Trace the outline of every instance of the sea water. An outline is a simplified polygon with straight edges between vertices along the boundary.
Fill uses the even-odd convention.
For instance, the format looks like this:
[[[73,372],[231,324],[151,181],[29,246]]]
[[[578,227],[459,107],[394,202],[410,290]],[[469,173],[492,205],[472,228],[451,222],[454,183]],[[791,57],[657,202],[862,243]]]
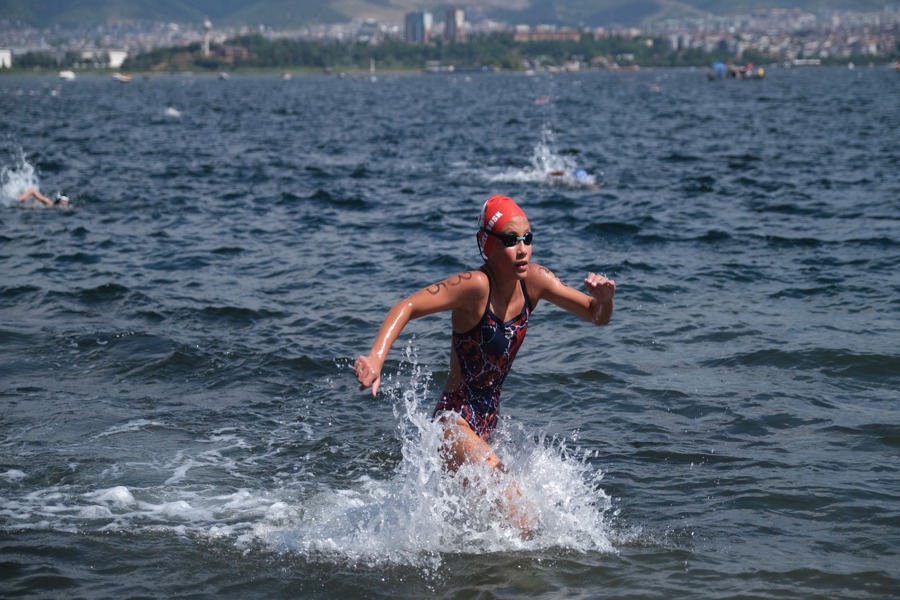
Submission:
[[[64,83],[49,77],[0,77],[2,208],[0,212],[0,534],[2,596],[385,597],[890,597],[898,592],[900,418],[897,411],[900,180],[895,134],[900,119],[895,72],[873,68],[768,69],[765,80],[709,82],[701,70],[543,75],[492,74],[356,77],[152,76],[125,84],[89,75]],[[377,398],[359,392],[350,365],[367,351],[389,306],[412,291],[481,262],[473,239],[479,207],[493,193],[509,194],[527,210],[535,236],[534,259],[576,287],[588,271],[604,272],[618,282],[614,320],[599,329],[541,301],[504,391],[495,447],[510,472],[498,478],[473,467],[451,477],[442,471],[437,451],[441,433],[430,414],[448,368],[449,318],[438,314],[411,323],[392,351]],[[65,210],[15,202],[25,188],[67,192],[73,204]],[[504,490],[516,485],[532,526],[526,536],[504,515]],[[590,182],[568,176],[583,168]]]

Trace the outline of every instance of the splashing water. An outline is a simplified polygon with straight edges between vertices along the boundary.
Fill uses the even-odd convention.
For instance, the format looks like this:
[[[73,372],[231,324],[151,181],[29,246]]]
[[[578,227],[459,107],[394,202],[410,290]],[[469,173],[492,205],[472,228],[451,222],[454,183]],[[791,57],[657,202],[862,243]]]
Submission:
[[[3,205],[8,207],[15,204],[19,195],[30,188],[39,189],[39,181],[34,167],[27,160],[24,152],[20,147],[12,158],[12,166],[3,166],[0,170],[0,201]]]
[[[509,169],[499,173],[488,174],[487,178],[490,183],[526,183],[573,188],[594,188],[598,185],[596,177],[579,168],[575,160],[571,157],[559,153],[556,141],[556,137],[549,125],[544,124],[541,133],[541,140],[534,146],[529,167],[518,169]]]
[[[444,433],[442,426],[430,417],[429,373],[423,370],[407,348],[408,384],[388,384],[385,394],[392,398],[402,444],[402,460],[388,481],[361,480],[356,491],[327,491],[306,505],[303,516],[259,527],[254,534],[278,550],[369,565],[407,564],[426,569],[438,569],[443,555],[563,548],[575,551],[615,552],[604,516],[612,502],[598,485],[602,474],[587,463],[590,456],[569,448],[563,440],[529,437],[522,426],[512,427],[507,420],[497,431],[495,448],[509,470],[501,475],[482,465],[464,464],[455,475],[445,472],[439,452]],[[510,521],[510,486],[522,492],[512,510],[525,515],[530,529],[528,537]]]
[[[535,170],[545,173],[561,170],[574,170],[577,166],[571,157],[563,156],[558,154],[556,138],[555,134],[548,125],[543,125],[541,133],[541,141],[534,146],[532,158],[532,165]]]

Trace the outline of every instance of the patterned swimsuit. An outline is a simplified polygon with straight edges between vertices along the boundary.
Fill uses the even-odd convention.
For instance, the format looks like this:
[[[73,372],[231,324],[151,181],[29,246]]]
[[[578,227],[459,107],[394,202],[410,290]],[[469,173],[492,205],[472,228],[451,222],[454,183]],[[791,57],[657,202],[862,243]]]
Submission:
[[[455,389],[443,392],[434,411],[434,417],[445,411],[452,411],[462,416],[482,439],[488,440],[498,421],[501,388],[518,350],[524,339],[532,306],[523,280],[521,286],[524,298],[523,310],[506,324],[491,309],[489,300],[480,322],[470,331],[463,333],[452,332],[452,342],[460,367],[460,382]]]

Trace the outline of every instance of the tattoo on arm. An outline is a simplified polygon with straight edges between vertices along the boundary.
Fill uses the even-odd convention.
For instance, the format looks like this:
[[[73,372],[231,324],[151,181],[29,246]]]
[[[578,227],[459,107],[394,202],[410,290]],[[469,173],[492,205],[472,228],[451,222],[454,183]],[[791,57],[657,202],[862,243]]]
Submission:
[[[445,282],[440,282],[426,288],[427,291],[432,295],[436,295],[443,289],[447,288]]]
[[[539,266],[539,271],[544,275],[548,276],[552,278],[557,282],[559,282],[560,281],[558,277],[551,271],[547,268],[543,266]]]
[[[436,295],[443,290],[448,290],[450,287],[459,285],[465,280],[471,279],[474,275],[470,272],[464,272],[428,287],[425,289],[432,295]]]

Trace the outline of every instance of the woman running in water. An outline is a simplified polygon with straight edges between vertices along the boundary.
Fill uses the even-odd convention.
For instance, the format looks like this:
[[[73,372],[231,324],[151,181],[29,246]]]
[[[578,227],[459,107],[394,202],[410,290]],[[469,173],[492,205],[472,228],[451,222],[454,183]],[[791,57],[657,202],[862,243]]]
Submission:
[[[355,373],[362,390],[371,387],[373,397],[381,385],[381,370],[392,346],[410,320],[438,312],[451,311],[452,345],[448,378],[434,411],[434,417],[445,426],[442,453],[447,469],[454,471],[466,462],[482,462],[503,472],[505,467],[488,443],[498,420],[501,388],[525,335],[531,313],[541,300],[546,300],[594,324],[605,325],[612,316],[615,281],[591,272],[584,280],[588,295],[566,285],[547,268],[531,262],[533,236],[527,216],[511,198],[493,195],[484,205],[480,215],[477,242],[485,262],[479,269],[458,273],[422,289],[394,305],[383,322],[369,354],[359,356],[355,362]]]

